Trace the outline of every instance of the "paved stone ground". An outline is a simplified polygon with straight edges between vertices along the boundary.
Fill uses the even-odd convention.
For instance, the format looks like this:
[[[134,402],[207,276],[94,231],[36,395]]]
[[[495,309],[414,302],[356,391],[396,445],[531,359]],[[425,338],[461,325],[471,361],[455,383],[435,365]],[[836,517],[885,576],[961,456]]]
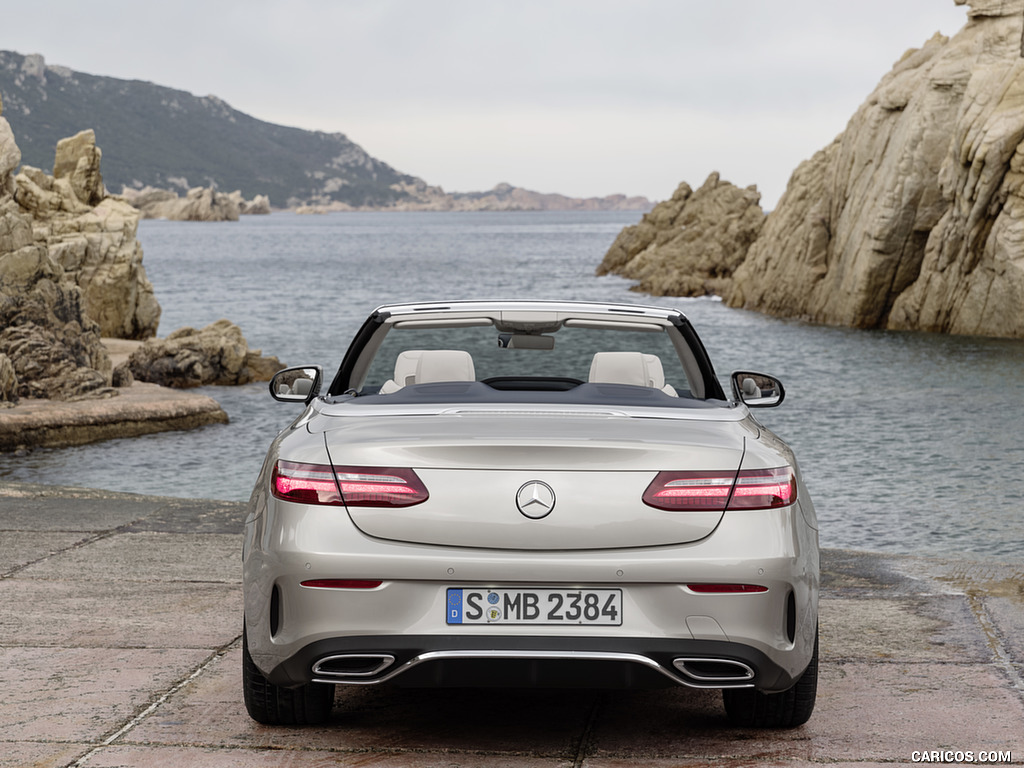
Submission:
[[[248,719],[241,698],[239,637],[241,625],[240,536],[245,507],[235,503],[147,497],[6,483],[0,493],[0,766],[196,766],[218,768],[281,766],[435,766],[620,768],[626,766],[878,765],[911,764],[915,751],[1002,751],[1024,764],[1024,566],[952,562],[828,550],[823,555],[821,674],[817,710],[807,726],[782,732],[736,729],[727,723],[718,693],[682,689],[647,692],[341,689],[332,724],[314,728],[269,728]]]

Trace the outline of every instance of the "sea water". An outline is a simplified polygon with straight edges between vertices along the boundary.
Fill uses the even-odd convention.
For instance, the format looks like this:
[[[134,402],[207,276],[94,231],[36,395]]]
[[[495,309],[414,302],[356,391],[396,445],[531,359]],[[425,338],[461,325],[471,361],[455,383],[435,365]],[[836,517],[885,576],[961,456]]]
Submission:
[[[231,223],[142,222],[138,231],[147,270],[162,308],[160,336],[185,325],[201,327],[224,316],[240,326],[250,345],[291,365],[320,363],[328,370],[338,365],[353,334],[375,305],[392,302],[478,298],[538,298],[659,304],[682,308],[701,335],[725,389],[730,370],[741,369],[769,372],[783,379],[788,395],[781,408],[760,410],[756,417],[793,446],[820,518],[822,545],[878,551],[1018,560],[1024,553],[1024,342],[915,333],[892,333],[823,327],[731,309],[712,299],[655,298],[629,291],[630,283],[616,276],[594,277],[594,271],[621,228],[639,221],[639,214],[603,212],[407,213],[380,212],[304,216],[288,213],[246,217]],[[83,486],[149,494],[247,500],[270,439],[297,414],[295,406],[273,402],[263,383],[237,387],[210,387],[199,390],[222,402],[231,423],[64,449],[40,449],[25,455],[0,454],[0,480]]]

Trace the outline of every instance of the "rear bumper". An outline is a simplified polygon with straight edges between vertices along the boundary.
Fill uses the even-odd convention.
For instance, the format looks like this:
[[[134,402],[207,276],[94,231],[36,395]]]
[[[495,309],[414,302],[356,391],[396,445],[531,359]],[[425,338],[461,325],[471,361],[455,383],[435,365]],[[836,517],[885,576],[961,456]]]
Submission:
[[[818,587],[817,535],[796,506],[776,510],[727,513],[715,533],[697,543],[667,547],[579,551],[480,550],[386,542],[366,537],[332,511],[279,502],[247,522],[244,573],[246,630],[253,662],[278,685],[297,685],[319,680],[351,684],[369,684],[387,681],[410,685],[527,685],[621,687],[680,685],[721,688],[752,685],[765,691],[784,690],[803,672],[812,655],[817,619]],[[622,589],[622,624],[617,626],[446,625],[446,588],[488,587]],[[761,594],[698,595],[685,585],[699,582],[755,584],[768,588]],[[305,579],[381,579],[373,589],[322,589],[301,586]],[[722,680],[700,680],[702,670],[715,670],[719,660],[730,673]],[[349,657],[322,665],[331,656]]]
[[[510,687],[655,688],[679,685],[696,688],[750,688],[771,691],[787,690],[797,678],[757,649],[726,641],[649,638],[556,637],[427,635],[413,636],[386,635],[336,638],[310,643],[271,671],[268,677],[276,685],[293,686],[311,682],[369,685],[391,682],[409,687]]]

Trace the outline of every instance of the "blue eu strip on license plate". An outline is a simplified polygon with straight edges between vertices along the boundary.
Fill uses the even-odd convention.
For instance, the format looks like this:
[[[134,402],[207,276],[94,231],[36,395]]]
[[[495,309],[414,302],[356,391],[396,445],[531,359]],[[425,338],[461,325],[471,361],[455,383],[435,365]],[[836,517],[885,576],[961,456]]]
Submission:
[[[620,589],[488,589],[448,588],[447,593],[447,624],[564,624],[618,626],[622,624],[622,594]]]

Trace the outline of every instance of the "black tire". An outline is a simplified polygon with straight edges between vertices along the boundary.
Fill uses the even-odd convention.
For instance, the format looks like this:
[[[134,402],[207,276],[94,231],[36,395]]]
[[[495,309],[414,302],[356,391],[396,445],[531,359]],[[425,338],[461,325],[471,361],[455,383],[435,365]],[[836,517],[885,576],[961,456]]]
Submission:
[[[242,665],[244,702],[248,713],[254,721],[267,725],[311,725],[324,723],[329,719],[332,711],[335,689],[334,684],[311,683],[294,688],[287,688],[273,684],[268,680],[254,663],[248,650],[246,634],[243,629],[243,648]]]
[[[757,728],[793,728],[808,722],[815,706],[818,674],[818,638],[817,631],[812,657],[806,669],[791,688],[779,693],[766,693],[752,689],[723,689],[723,700],[728,717],[736,725]]]

